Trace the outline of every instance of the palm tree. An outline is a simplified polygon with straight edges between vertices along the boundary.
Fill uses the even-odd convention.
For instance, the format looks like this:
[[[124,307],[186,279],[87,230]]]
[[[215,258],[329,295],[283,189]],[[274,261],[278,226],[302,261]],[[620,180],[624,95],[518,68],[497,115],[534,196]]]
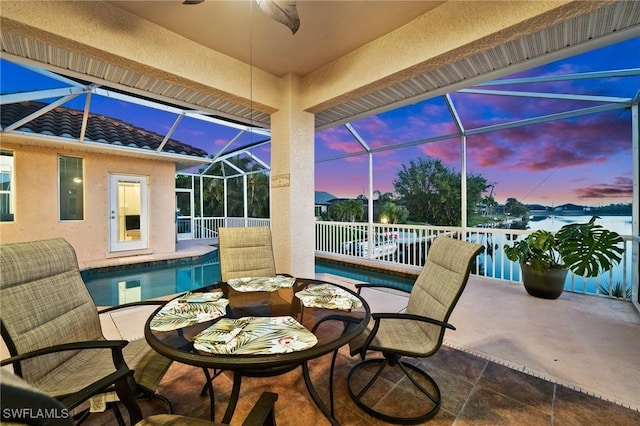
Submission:
[[[254,217],[269,217],[269,176],[265,173],[254,173],[249,175],[247,184],[248,188],[248,201],[249,216]]]
[[[329,213],[330,217],[338,221],[349,221],[354,222],[357,220],[362,220],[364,213],[364,208],[361,200],[355,199],[349,200],[342,200],[332,203],[329,207]]]
[[[391,202],[395,200],[394,194],[390,192],[387,192],[383,193],[379,190],[375,190],[373,191],[374,195],[377,195],[377,200],[380,205],[383,205],[389,202]]]

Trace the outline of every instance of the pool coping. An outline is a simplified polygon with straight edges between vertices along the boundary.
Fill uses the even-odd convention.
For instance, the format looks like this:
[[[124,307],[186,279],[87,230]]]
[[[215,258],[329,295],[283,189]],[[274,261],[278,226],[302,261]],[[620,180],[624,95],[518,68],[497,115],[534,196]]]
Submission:
[[[200,253],[187,254],[181,253],[173,253],[160,258],[158,255],[152,257],[147,255],[123,258],[119,258],[117,262],[109,261],[96,262],[80,269],[83,278],[105,273],[125,271],[130,269],[171,265],[185,265],[198,262],[217,253],[217,247],[211,246],[209,250],[204,250]]]

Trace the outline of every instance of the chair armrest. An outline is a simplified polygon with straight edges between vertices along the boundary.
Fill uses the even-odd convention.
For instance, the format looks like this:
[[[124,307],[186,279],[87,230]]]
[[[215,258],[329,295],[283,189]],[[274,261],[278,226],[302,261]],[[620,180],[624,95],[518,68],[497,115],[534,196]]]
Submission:
[[[117,384],[122,383],[125,387],[128,379],[133,379],[134,371],[130,369],[126,366],[119,368],[115,371],[80,390],[72,394],[65,396],[60,399],[63,404],[69,407],[76,407],[89,398],[94,395],[104,392],[114,386],[117,388]]]
[[[376,335],[380,326],[381,321],[385,319],[394,319],[414,321],[419,321],[437,325],[443,328],[447,328],[455,330],[455,327],[451,324],[447,323],[431,318],[413,314],[403,313],[372,313],[372,317],[374,320],[374,325],[370,333],[367,337],[361,348],[357,352],[364,358],[365,354],[370,346]]]
[[[129,368],[125,361],[123,353],[123,349],[129,342],[125,340],[99,340],[95,341],[85,341],[62,344],[38,349],[14,356],[0,361],[0,366],[12,364],[13,365],[18,364],[18,369],[14,368],[17,373],[21,371],[19,363],[22,361],[44,355],[72,350],[78,350],[99,349],[97,350],[111,349],[112,360],[114,367],[117,371],[129,371]]]
[[[275,422],[274,407],[275,403],[278,398],[278,394],[270,392],[263,392],[256,403],[253,407],[248,415],[243,422],[243,426],[257,426],[270,425],[275,426]]]
[[[96,349],[109,349],[120,352],[129,342],[125,340],[99,340],[95,341],[85,341],[68,343],[42,348],[17,355],[0,361],[0,366],[3,366],[16,363],[21,361],[40,356],[53,353],[73,350]]]
[[[445,328],[456,330],[455,326],[449,323],[445,323],[441,321],[428,317],[413,314],[403,313],[371,313],[374,320],[378,321],[382,319],[400,319],[417,321],[426,322],[432,324],[438,325]]]

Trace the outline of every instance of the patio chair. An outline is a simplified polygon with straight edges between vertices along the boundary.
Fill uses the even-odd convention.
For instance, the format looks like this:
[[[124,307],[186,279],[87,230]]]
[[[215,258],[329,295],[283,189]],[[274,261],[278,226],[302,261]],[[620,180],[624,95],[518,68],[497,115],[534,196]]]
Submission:
[[[154,392],[172,362],[152,350],[144,339],[132,340],[106,340],[103,335],[98,311],[81,277],[73,247],[62,238],[48,240],[0,245],[0,301],[1,311],[0,318],[1,334],[11,357],[1,361],[0,366],[12,365],[15,373],[43,392],[56,398],[68,409],[81,408],[84,402],[107,391],[114,391],[128,410],[132,424],[141,419],[141,413],[136,401],[138,396],[157,397],[164,401],[172,412],[170,401]],[[128,307],[158,302],[143,302],[116,307]],[[119,422],[123,423],[116,405],[112,404]],[[88,414],[86,410],[80,412],[78,419]]]
[[[366,359],[353,367],[348,375],[348,392],[353,401],[365,412],[384,421],[399,424],[416,424],[432,418],[439,410],[441,402],[441,391],[434,379],[416,365],[406,362],[403,357],[420,358],[432,356],[440,349],[446,329],[456,329],[447,322],[466,285],[474,258],[482,249],[481,245],[439,236],[432,244],[424,267],[414,284],[409,296],[406,313],[372,313],[372,319],[365,331],[349,345],[351,356],[360,354],[363,360],[370,351],[382,352],[383,358]],[[421,412],[407,415],[400,409],[384,412],[374,407],[382,393],[391,389],[380,390],[388,383],[381,372],[388,367],[399,369],[396,374],[404,374],[415,387],[409,391],[418,397],[412,407],[423,408]],[[377,284],[357,284],[359,293],[365,287],[385,287]]]
[[[258,400],[242,423],[243,426],[276,426],[274,410],[274,405],[279,396],[275,393],[269,392],[263,392],[260,396]],[[212,422],[208,420],[171,414],[161,414],[148,417],[139,422],[136,426],[223,426],[226,424]]]
[[[73,426],[74,424],[69,411],[60,401],[32,386],[18,376],[4,368],[0,368],[0,398],[2,406],[0,422],[14,424],[28,424],[40,426]],[[40,410],[47,413],[47,416],[40,415],[34,410]]]
[[[0,397],[2,402],[1,419],[2,423],[8,422],[12,424],[27,424],[41,426],[73,426],[74,423],[67,408],[58,400],[28,383],[18,376],[4,369],[0,369]],[[243,426],[275,426],[274,405],[279,395],[264,391],[245,419]],[[171,414],[157,414],[140,420],[135,426],[211,426],[222,425],[207,420]],[[34,410],[42,410],[40,414]],[[46,411],[46,416],[41,414]]]
[[[268,277],[277,275],[272,245],[271,231],[269,227],[223,227],[218,229],[220,268],[222,281],[227,281],[234,278],[253,277]]]

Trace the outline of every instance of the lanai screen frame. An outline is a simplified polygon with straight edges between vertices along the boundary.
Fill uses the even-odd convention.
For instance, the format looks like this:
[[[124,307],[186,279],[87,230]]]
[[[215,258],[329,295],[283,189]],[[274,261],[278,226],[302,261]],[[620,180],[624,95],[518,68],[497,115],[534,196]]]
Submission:
[[[175,114],[176,118],[155,155],[176,159],[176,165],[182,161],[202,164],[203,170],[198,173],[175,173],[196,176],[207,176],[206,171],[214,164],[221,162],[236,172],[226,176],[212,176],[226,180],[230,178],[242,177],[244,181],[244,214],[247,218],[247,176],[253,173],[270,173],[270,164],[252,153],[251,149],[271,142],[271,130],[210,116],[199,111],[154,101],[96,85],[92,83],[84,83],[50,71],[14,60],[19,65],[69,85],[64,88],[5,94],[0,95],[0,105],[33,100],[56,99],[38,111],[2,129],[2,133],[15,132],[23,124],[83,94],[87,95],[83,115],[88,116],[93,95],[104,96]],[[631,110],[633,166],[633,200],[640,200],[640,157],[639,114],[640,90],[633,98],[621,97],[580,95],[488,89],[482,87],[489,86],[511,85],[579,79],[590,79],[640,76],[640,68],[627,69],[514,79],[497,79],[453,92],[458,93],[581,101],[601,102],[601,105],[546,115],[477,128],[467,129],[458,114],[450,93],[442,94],[457,129],[453,134],[441,135],[390,146],[371,148],[350,123],[343,124],[361,146],[364,152],[344,155],[316,160],[317,163],[360,155],[368,155],[368,219],[371,224],[373,220],[373,155],[379,152],[430,143],[455,138],[460,138],[462,183],[461,200],[462,227],[467,228],[466,189],[466,140],[468,136],[534,124],[627,108]],[[185,116],[237,129],[238,133],[216,153],[210,153],[210,158],[195,159],[191,156],[161,152],[164,146]],[[634,245],[634,259],[638,259],[640,250],[640,204],[636,201],[632,206],[632,222]],[[265,169],[249,172],[236,167],[229,159],[238,156],[248,156]],[[236,150],[229,149],[244,132],[260,135],[262,140]],[[29,134],[29,137],[76,143],[87,143],[82,136],[86,133],[82,128],[78,139]],[[144,152],[137,148],[108,146],[112,150],[127,152]],[[633,286],[636,292],[638,288],[637,275]],[[225,213],[227,199],[225,181]]]

